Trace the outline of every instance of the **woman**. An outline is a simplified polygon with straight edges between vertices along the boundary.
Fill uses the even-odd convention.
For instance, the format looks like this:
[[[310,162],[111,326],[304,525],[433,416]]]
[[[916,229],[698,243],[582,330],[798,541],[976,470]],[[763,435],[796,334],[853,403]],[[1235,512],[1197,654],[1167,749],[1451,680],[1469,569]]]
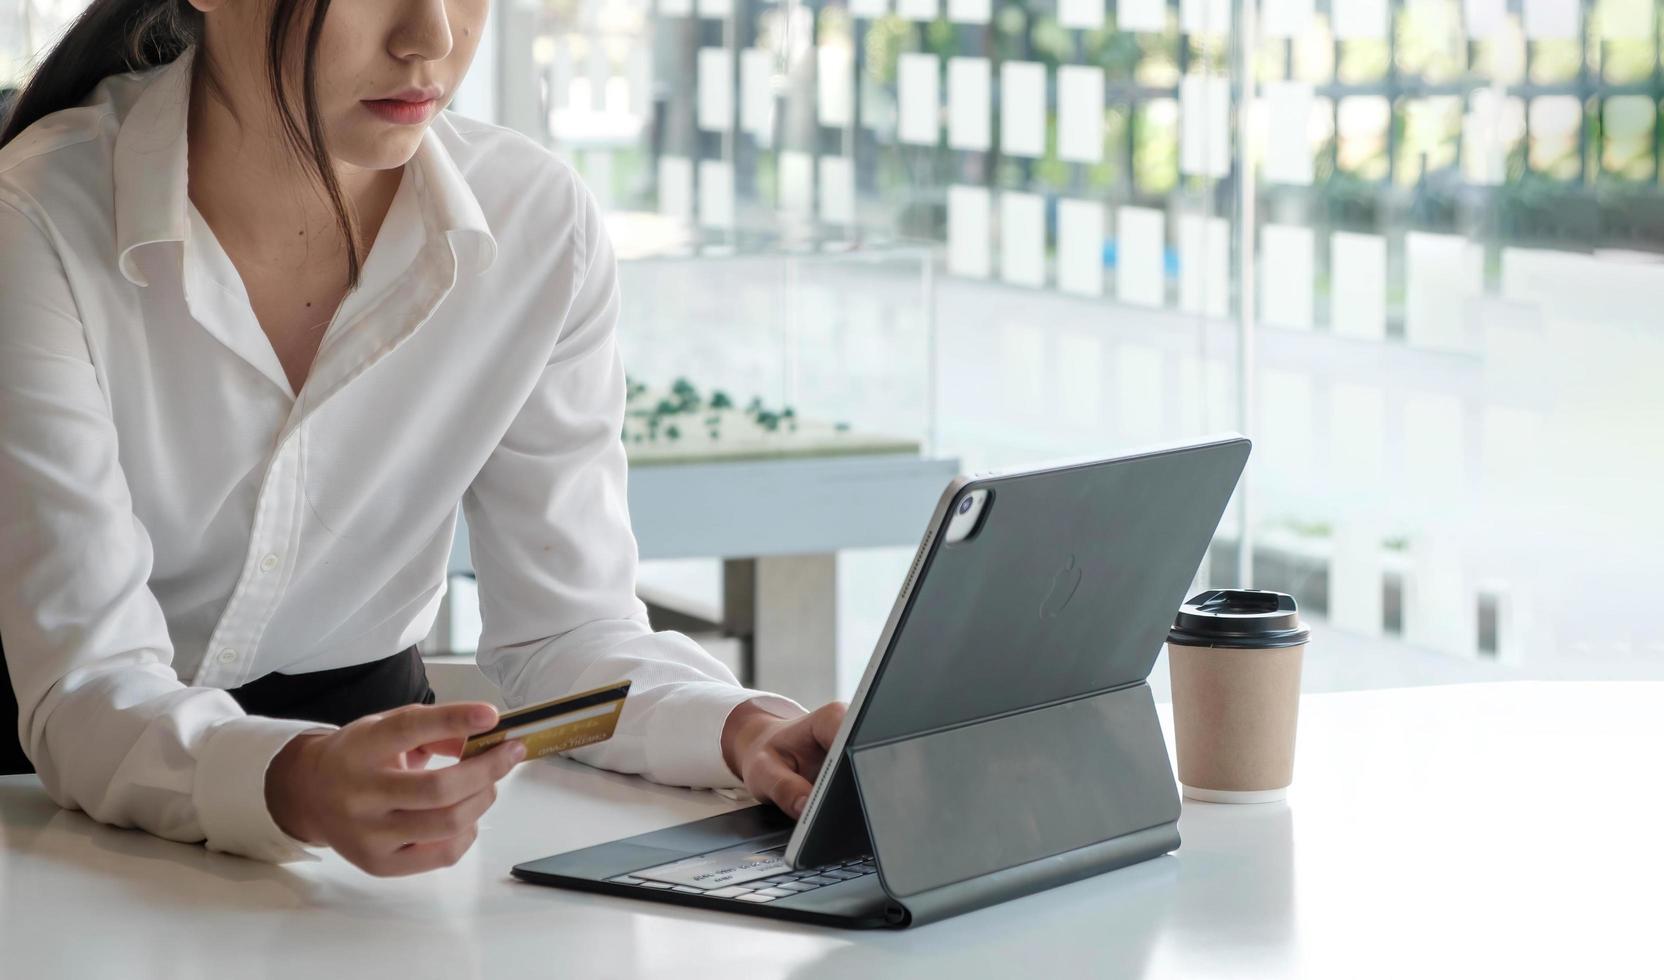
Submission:
[[[456,862],[520,750],[513,744],[442,769],[425,763],[496,720],[489,704],[435,705],[412,644],[431,628],[459,505],[467,512],[485,622],[478,663],[515,705],[630,677],[636,682],[613,740],[573,754],[592,764],[691,787],[739,785],[798,814],[844,709],[832,703],[811,714],[786,699],[749,690],[683,635],[652,632],[633,590],[637,556],[625,506],[624,379],[613,335],[619,304],[613,255],[593,201],[569,169],[514,132],[439,113],[467,68],[486,22],[488,0],[96,0],[41,65],[0,130],[0,637],[16,700],[19,747],[55,800],[104,821],[271,861],[322,844],[373,874],[407,874]]]

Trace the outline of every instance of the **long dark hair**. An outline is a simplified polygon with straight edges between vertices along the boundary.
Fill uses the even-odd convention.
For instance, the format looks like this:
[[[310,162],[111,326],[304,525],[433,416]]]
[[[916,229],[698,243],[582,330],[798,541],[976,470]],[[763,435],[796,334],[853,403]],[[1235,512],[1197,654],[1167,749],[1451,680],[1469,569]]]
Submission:
[[[105,76],[150,68],[172,62],[188,47],[203,38],[203,15],[185,0],[93,0],[34,71],[0,123],[0,148],[34,122],[53,112],[78,105]],[[316,178],[335,215],[347,245],[349,290],[358,284],[361,265],[356,216],[344,196],[331,163],[317,103],[315,76],[318,42],[331,0],[275,0],[266,34],[267,76],[271,95],[281,121],[285,143]],[[302,38],[300,109],[298,113],[288,97],[291,42],[298,30]],[[217,90],[213,68],[200,50],[192,69],[202,75],[210,92]]]

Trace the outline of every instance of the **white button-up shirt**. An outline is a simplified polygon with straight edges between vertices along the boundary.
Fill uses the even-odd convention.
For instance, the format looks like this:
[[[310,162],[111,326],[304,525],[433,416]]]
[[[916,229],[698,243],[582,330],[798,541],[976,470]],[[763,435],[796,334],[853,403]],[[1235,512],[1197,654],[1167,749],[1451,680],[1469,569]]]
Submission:
[[[619,302],[614,256],[593,200],[569,167],[515,132],[441,112],[421,139],[353,290],[335,313],[302,390],[293,391],[230,260],[186,194],[189,51],[173,65],[106,78],[80,106],[42,118],[0,151],[0,637],[20,707],[20,738],[52,798],[103,821],[275,861],[305,853],[268,815],[264,770],[287,739],[318,725],[246,716],[225,690],[273,672],[304,673],[383,659],[427,635],[441,601],[459,504],[467,515],[484,619],[478,663],[513,706],[630,677],[635,684],[613,739],[572,754],[595,765],[685,786],[735,786],[720,753],[720,729],[734,706],[757,695],[684,635],[652,632],[634,588],[638,556],[626,509],[622,369],[614,338]],[[765,695],[783,715],[795,704]]]

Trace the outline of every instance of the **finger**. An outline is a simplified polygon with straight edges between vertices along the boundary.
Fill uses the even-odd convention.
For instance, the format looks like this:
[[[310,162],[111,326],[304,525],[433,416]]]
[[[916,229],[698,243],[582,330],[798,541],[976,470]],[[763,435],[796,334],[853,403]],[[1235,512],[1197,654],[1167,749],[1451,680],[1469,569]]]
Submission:
[[[460,834],[445,840],[406,845],[391,851],[378,853],[357,864],[374,875],[388,877],[411,875],[455,864],[474,842],[478,832],[476,824]]]
[[[764,755],[751,769],[747,776],[747,786],[758,798],[772,802],[794,818],[800,817],[811,789],[810,783],[776,756]]]
[[[453,738],[427,744],[406,752],[404,757],[406,769],[421,769],[426,768],[430,760],[435,757],[461,758],[466,739]]]
[[[454,758],[460,758],[466,738],[460,737],[443,739],[421,746],[420,750],[431,756],[442,756]]]
[[[824,750],[831,746],[847,712],[847,704],[840,702],[831,702],[814,711],[809,718],[811,732],[816,742]]]
[[[836,736],[846,710],[845,704],[832,702],[809,714],[799,717],[781,731],[774,744],[775,749],[789,757],[800,774],[812,779],[818,773],[824,762],[827,751]]]
[[[397,845],[447,840],[471,828],[496,800],[496,788],[493,783],[481,791],[451,806],[432,809],[392,811],[382,833]]]
[[[498,745],[477,756],[443,768],[424,770],[389,770],[376,781],[381,800],[388,810],[436,809],[454,805],[494,784],[524,758],[525,748],[521,741],[515,740]]]
[[[413,863],[415,870],[409,873],[454,865],[473,844],[477,838],[478,828],[476,823],[460,834],[444,840],[410,844],[396,852],[396,857]]]
[[[366,734],[374,751],[388,755],[394,755],[435,742],[465,737],[472,734],[488,730],[496,724],[497,712],[493,706],[484,702],[461,702],[445,705],[413,705],[390,712],[368,729]]]

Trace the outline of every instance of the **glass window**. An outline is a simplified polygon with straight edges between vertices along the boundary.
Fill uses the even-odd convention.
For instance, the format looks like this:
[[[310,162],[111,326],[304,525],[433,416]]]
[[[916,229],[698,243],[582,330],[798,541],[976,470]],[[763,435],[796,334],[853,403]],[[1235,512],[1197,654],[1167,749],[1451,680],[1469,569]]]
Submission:
[[[1323,674],[1335,686],[1513,676],[1664,676],[1664,654],[1643,601],[1664,532],[1653,497],[1664,474],[1664,326],[1664,177],[1660,165],[1660,21],[1653,0],[1477,5],[1451,0],[1387,0],[1382,7],[1259,3],[1261,33],[1250,48],[1234,30],[1234,4],[1209,0],[773,0],[498,0],[494,44],[477,66],[494,93],[456,106],[524,130],[573,161],[608,207],[627,267],[625,340],[644,379],[663,384],[687,363],[735,388],[752,379],[772,397],[814,399],[816,411],[928,430],[929,447],[979,469],[1241,428],[1256,439],[1255,461],[1205,570],[1206,581],[1291,590],[1353,660]],[[49,36],[31,0],[0,0],[0,48],[0,76]],[[797,337],[798,361],[777,358],[769,336]]]

